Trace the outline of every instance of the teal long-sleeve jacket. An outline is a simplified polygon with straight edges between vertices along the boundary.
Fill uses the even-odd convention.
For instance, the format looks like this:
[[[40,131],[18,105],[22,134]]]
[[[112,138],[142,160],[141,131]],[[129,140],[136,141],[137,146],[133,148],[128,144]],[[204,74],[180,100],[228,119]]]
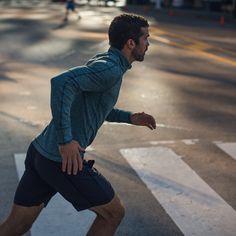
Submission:
[[[67,143],[73,140],[78,141],[81,147],[85,148],[91,144],[95,137],[98,130],[105,120],[111,122],[118,122],[131,123],[130,119],[131,113],[127,111],[121,110],[114,107],[117,101],[122,81],[123,74],[132,67],[128,61],[119,50],[111,47],[108,51],[102,54],[98,54],[88,61],[87,64],[70,69],[51,79],[51,105],[52,119],[49,124],[38,137],[34,138],[33,145],[42,155],[51,160],[61,162],[61,157],[59,151],[59,145]]]

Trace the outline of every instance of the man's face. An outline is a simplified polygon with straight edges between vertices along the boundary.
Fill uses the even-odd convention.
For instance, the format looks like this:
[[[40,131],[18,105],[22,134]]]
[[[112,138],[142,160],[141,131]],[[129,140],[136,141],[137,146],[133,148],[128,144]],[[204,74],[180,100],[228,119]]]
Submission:
[[[148,39],[149,35],[149,32],[148,27],[142,27],[141,30],[143,34],[142,35],[139,39],[139,43],[134,47],[132,51],[132,55],[135,61],[143,61],[144,59],[145,53],[148,49],[149,43]]]

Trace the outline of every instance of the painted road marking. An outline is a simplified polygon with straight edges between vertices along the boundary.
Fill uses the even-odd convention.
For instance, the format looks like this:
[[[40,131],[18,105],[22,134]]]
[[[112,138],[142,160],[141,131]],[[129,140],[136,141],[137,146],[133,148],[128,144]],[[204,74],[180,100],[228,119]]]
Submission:
[[[158,123],[156,123],[156,127],[171,129],[176,129],[185,130],[189,130],[189,129],[185,127],[175,126],[169,125]],[[103,124],[104,125],[120,126],[130,126],[133,124],[126,123],[110,122],[105,121]]]
[[[67,202],[60,194],[56,194],[53,199],[49,202],[48,206],[44,209],[36,221],[33,225],[30,231],[32,236],[55,236],[76,235],[86,235],[89,228],[95,217],[95,214],[87,210],[85,211],[77,212],[70,203]],[[17,173],[20,180],[25,168],[24,165],[25,154],[15,154],[14,156],[16,165]]]
[[[187,145],[193,145],[197,143],[198,141],[199,143],[199,139],[184,139],[180,140],[167,140],[153,141],[149,141],[150,144],[153,145],[169,144],[174,144],[178,142],[182,142]]]
[[[146,148],[141,148],[121,149],[120,152],[129,163],[150,190],[154,196],[164,208],[169,215],[180,229],[185,236],[201,236],[205,235],[210,236],[235,236],[236,228],[236,211],[229,205],[212,189],[176,154],[171,149],[164,147],[150,147]]]
[[[234,159],[236,160],[236,143],[226,143],[218,142],[214,142],[218,147],[228,154]]]

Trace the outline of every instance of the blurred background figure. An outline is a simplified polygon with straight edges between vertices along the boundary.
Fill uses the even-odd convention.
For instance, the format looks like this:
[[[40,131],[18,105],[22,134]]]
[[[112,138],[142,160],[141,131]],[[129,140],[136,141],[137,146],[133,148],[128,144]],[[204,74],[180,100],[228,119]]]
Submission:
[[[75,12],[79,20],[81,18],[76,9],[76,5],[74,0],[67,0],[66,3],[66,10],[64,20],[64,22],[67,22],[68,20],[69,15],[70,11],[74,12],[74,14]]]

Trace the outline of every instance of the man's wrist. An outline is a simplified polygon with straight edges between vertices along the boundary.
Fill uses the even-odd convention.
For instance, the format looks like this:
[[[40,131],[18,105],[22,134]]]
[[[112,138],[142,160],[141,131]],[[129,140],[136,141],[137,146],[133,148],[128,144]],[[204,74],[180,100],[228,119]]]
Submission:
[[[133,124],[132,118],[134,113],[131,113],[130,111],[129,122],[131,124]]]
[[[64,142],[58,144],[61,145],[59,146],[64,145],[71,143],[72,139]]]

